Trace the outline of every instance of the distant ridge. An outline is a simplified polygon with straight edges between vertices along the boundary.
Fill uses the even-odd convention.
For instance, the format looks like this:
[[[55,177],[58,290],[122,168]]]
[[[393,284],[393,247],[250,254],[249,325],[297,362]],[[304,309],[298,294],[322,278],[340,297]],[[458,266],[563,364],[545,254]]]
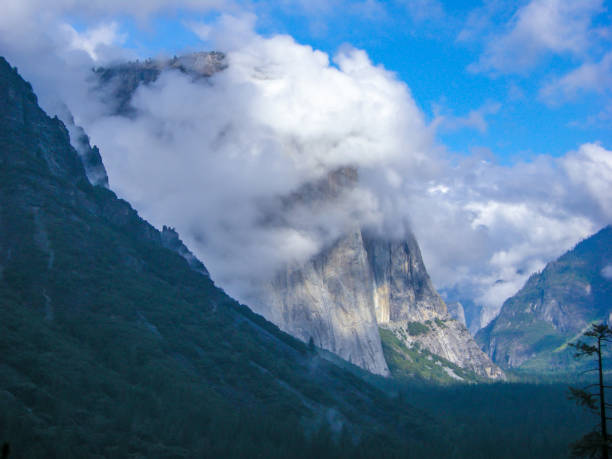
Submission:
[[[578,244],[555,261],[551,262],[539,273],[533,274],[517,294],[505,301],[498,317],[476,335],[476,339],[486,353],[497,363],[505,368],[518,368],[541,372],[560,372],[569,370],[575,364],[566,345],[594,321],[611,322],[612,304],[612,227],[608,226]]]

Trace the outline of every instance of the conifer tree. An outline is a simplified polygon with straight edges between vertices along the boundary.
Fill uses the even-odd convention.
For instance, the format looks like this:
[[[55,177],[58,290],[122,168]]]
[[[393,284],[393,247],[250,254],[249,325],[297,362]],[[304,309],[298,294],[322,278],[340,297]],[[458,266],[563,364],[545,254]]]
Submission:
[[[612,445],[612,439],[608,433],[607,424],[606,408],[612,404],[605,402],[605,389],[611,387],[604,384],[603,375],[602,351],[606,344],[612,340],[612,330],[607,324],[593,324],[583,335],[587,342],[580,340],[570,345],[577,349],[575,357],[595,357],[597,367],[586,371],[598,371],[598,382],[580,388],[570,387],[569,398],[574,400],[580,405],[599,415],[599,428],[587,434],[577,442],[572,445],[572,453],[576,456],[584,456],[595,457],[599,454],[602,459],[608,459],[610,449]]]

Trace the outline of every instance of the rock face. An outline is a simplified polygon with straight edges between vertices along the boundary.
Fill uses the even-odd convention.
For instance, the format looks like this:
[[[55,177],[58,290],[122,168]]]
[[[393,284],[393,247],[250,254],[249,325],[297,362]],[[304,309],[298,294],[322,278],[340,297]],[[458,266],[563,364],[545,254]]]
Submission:
[[[480,350],[465,326],[450,317],[443,301],[435,290],[427,273],[416,240],[411,236],[402,242],[390,242],[362,231],[355,231],[341,239],[305,264],[288,267],[271,282],[259,303],[267,305],[260,312],[282,329],[307,342],[312,338],[314,344],[331,351],[345,359],[374,373],[388,375],[389,371],[383,352],[378,326],[389,330],[409,348],[418,347],[441,357],[483,378],[503,378],[503,372]],[[428,332],[417,334],[410,334],[414,324],[421,324]]]
[[[355,228],[305,263],[286,267],[268,284],[254,304],[257,311],[289,333],[307,342],[312,339],[314,343],[371,372],[383,375],[390,374],[381,343],[379,326],[389,330],[408,347],[418,346],[482,377],[489,378],[504,377],[502,373],[478,347],[465,327],[450,317],[443,301],[434,288],[424,265],[417,242],[411,234],[404,241],[390,241],[372,231]],[[337,170],[319,182],[307,185],[285,200],[287,206],[306,201],[334,199],[358,183],[358,175],[354,169],[348,167]],[[423,324],[431,332],[415,338],[405,331],[414,323]],[[437,321],[444,324],[437,326],[432,324]]]
[[[464,325],[456,321],[449,315],[445,304],[433,286],[423,262],[418,244],[413,236],[409,235],[404,242],[390,242],[380,238],[366,237],[366,247],[374,280],[374,304],[379,325],[391,331],[409,349],[417,347],[443,358],[452,363],[481,377],[490,378],[503,378],[503,372],[487,358],[477,345]],[[415,333],[415,327],[421,332]]]
[[[366,235],[365,240],[365,245],[374,281],[374,289],[373,294],[377,320],[379,324],[404,322],[409,321],[423,321],[446,315],[446,306],[442,299],[435,290],[424,265],[418,245],[414,236],[410,235],[403,241],[391,242],[381,237]]]
[[[466,317],[465,316],[465,312],[462,303],[458,302],[454,302],[452,303],[448,303],[447,306],[448,312],[451,317],[456,320],[463,325],[467,327]]]
[[[148,85],[156,81],[164,70],[172,70],[181,72],[195,78],[206,78],[226,68],[225,55],[219,52],[197,52],[170,59],[161,59],[129,62],[107,67],[101,67],[94,70],[98,85],[98,90],[106,95],[107,101],[117,114],[125,116],[135,116],[135,110],[131,103],[132,96],[140,85]]]
[[[608,226],[582,242],[555,261],[548,264],[542,272],[532,275],[520,291],[504,303],[498,317],[476,335],[477,341],[485,352],[496,362],[504,367],[511,368],[519,367],[536,371],[566,371],[572,360],[567,345],[593,321],[605,321],[609,323],[612,309],[612,228]]]
[[[264,294],[264,300],[260,302],[269,306],[262,314],[285,331],[307,342],[311,339],[318,346],[329,350],[349,361],[374,373],[385,375],[390,374],[383,355],[372,297],[373,276],[370,267],[361,232],[355,231],[301,266],[293,266],[278,274]]]

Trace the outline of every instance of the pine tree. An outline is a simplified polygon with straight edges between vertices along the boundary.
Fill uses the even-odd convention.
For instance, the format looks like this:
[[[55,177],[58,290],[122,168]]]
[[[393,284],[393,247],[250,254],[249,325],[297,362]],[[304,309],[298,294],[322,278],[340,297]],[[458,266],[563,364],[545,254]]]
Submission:
[[[577,349],[576,357],[592,356],[596,359],[597,367],[586,371],[598,371],[598,382],[581,388],[570,387],[569,398],[574,400],[580,405],[599,415],[600,421],[599,429],[594,430],[572,445],[572,453],[576,456],[584,456],[595,457],[599,452],[602,459],[608,459],[610,449],[612,445],[612,439],[607,432],[607,424],[606,407],[612,405],[605,402],[605,389],[611,387],[604,385],[603,377],[602,350],[606,343],[612,341],[612,330],[607,324],[594,324],[583,335],[589,342],[580,340],[570,345]]]

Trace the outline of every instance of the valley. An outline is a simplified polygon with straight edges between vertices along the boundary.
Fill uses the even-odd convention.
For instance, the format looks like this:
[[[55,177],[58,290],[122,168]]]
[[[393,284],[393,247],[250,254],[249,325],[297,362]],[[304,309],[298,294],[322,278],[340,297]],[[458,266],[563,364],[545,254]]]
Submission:
[[[374,226],[346,225],[310,256],[282,266],[248,293],[252,303],[243,304],[225,292],[215,275],[169,223],[160,230],[144,220],[128,201],[118,198],[103,164],[105,152],[92,145],[86,131],[72,121],[49,116],[40,107],[34,90],[4,58],[0,59],[0,440],[10,441],[14,457],[460,457],[464,458],[567,457],[568,445],[589,430],[594,418],[566,398],[567,385],[583,367],[573,361],[568,347],[590,323],[610,320],[612,231],[608,226],[532,276],[520,291],[505,302],[499,315],[473,338],[455,304],[450,311],[429,277],[416,236],[409,230],[393,236]],[[206,53],[166,61],[161,67],[152,61],[96,70],[105,85],[120,80],[112,96],[117,103],[115,116],[122,121],[138,116],[129,102],[139,85],[151,84],[165,71],[194,73],[204,80],[225,69],[222,53]],[[347,165],[302,182],[294,192],[278,197],[287,216],[346,200],[360,187],[360,171]],[[270,211],[266,225],[282,227],[282,216]]]

